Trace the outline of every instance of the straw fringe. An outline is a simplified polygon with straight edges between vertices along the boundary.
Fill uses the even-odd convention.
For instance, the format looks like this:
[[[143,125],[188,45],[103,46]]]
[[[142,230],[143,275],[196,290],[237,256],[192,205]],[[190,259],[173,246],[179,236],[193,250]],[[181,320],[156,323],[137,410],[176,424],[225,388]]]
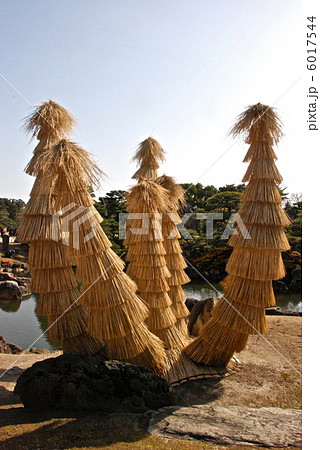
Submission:
[[[30,291],[38,293],[59,292],[69,290],[77,287],[77,282],[75,278],[74,273],[71,267],[63,267],[65,268],[39,269],[33,269],[32,274],[30,286]]]
[[[138,291],[141,292],[141,296],[143,297],[142,293],[149,292],[168,292],[170,288],[166,280],[164,279],[145,280],[141,280],[137,280]]]
[[[271,145],[270,146],[270,142],[263,141],[257,143],[251,144],[249,148],[243,161],[244,162],[249,162],[253,159],[258,160],[277,160],[277,157]]]
[[[222,298],[218,302],[214,307],[212,314],[214,315],[215,320],[225,327],[231,330],[239,331],[245,334],[252,334],[265,333],[267,330],[266,320],[263,306],[253,306],[239,302],[232,301],[232,303]]]
[[[108,342],[108,341],[131,334],[134,328],[133,324],[144,322],[148,313],[148,309],[141,303],[138,304],[132,303],[130,305],[124,304],[112,308],[104,309],[94,309],[90,308],[89,312],[88,327],[89,333]]]
[[[188,341],[185,336],[182,335],[175,326],[174,327],[170,327],[165,329],[159,330],[157,330],[157,335],[160,339],[160,340],[164,342],[166,350],[167,349],[180,349],[187,345]]]
[[[77,288],[68,291],[58,292],[54,292],[42,293],[39,295],[39,299],[37,308],[37,312],[40,316],[59,315],[65,312],[72,304],[76,304],[79,300],[80,294]]]
[[[124,302],[129,301],[134,297],[137,301],[137,296],[135,295],[136,289],[136,283],[122,272],[112,279],[108,280],[102,282],[98,281],[92,285],[83,285],[81,292],[81,300],[83,304],[89,305],[94,308],[99,308],[106,304],[106,299],[108,302],[108,306],[112,307],[123,304]]]
[[[188,309],[184,303],[180,302],[174,302],[176,303],[172,303],[172,308],[175,314],[176,318],[180,319],[189,316],[190,313]]]
[[[144,260],[139,260],[136,264],[135,277],[139,279],[140,280],[150,280],[162,278],[169,278],[171,275],[170,271],[168,270],[167,266],[157,267],[149,266],[145,265],[141,265],[139,264],[144,264]]]
[[[99,275],[99,281],[105,280],[109,280],[113,278],[118,275],[118,273],[122,271],[124,267],[123,261],[119,258],[115,258],[109,250],[108,254],[102,253],[95,255],[89,255],[85,257],[80,257],[77,262],[77,270],[76,274],[78,279],[85,284],[90,284],[95,283]]]
[[[275,227],[256,225],[248,225],[246,228],[249,234],[250,239],[246,239],[237,229],[238,234],[234,234],[229,238],[228,244],[233,247],[259,248],[261,249],[280,250],[284,251],[290,249],[290,246],[282,226]]]
[[[187,265],[183,257],[180,253],[176,253],[172,254],[173,253],[168,253],[165,257],[168,269],[171,271],[172,270],[184,270],[187,266]]]
[[[283,278],[286,274],[280,251],[276,250],[253,249],[241,248],[234,248],[226,267],[226,271],[231,274],[244,278],[255,280],[277,280]]]
[[[169,307],[173,304],[172,303],[171,299],[167,292],[144,292],[143,295],[143,299],[147,304],[150,309],[153,308],[157,308],[162,310],[164,308]]]
[[[175,303],[184,302],[186,298],[185,292],[181,286],[170,286],[170,288],[169,295],[173,303]]]
[[[94,255],[94,254],[108,251],[112,245],[100,226],[95,228],[94,239],[90,239],[85,242],[84,238],[86,235],[85,233],[82,239],[81,237],[75,242],[79,242],[79,250],[72,245],[75,241],[77,235],[71,236],[70,234],[69,240],[70,246],[69,244],[68,251],[70,256],[75,256],[77,257],[83,255]]]
[[[76,337],[76,336],[81,335],[86,328],[87,318],[87,312],[83,307],[75,306],[70,309],[62,316],[60,314],[50,315],[48,317],[48,323],[50,327],[49,332],[50,338],[54,341],[64,340]]]
[[[90,355],[97,354],[98,352],[102,352],[106,353],[105,348],[102,346],[104,345],[103,341],[94,338],[86,333],[77,336],[76,337],[61,341],[63,352],[69,352],[74,351],[79,352]]]
[[[153,308],[149,307],[149,314],[146,320],[146,324],[150,330],[153,330],[153,333],[157,335],[159,330],[165,329],[174,326],[176,322],[176,317],[174,313],[170,307],[165,307],[161,309],[159,308]]]
[[[31,196],[25,208],[24,213],[23,211],[24,216],[52,215],[55,211],[54,209],[55,201],[54,196],[49,197],[47,194],[43,195],[43,194]]]
[[[184,317],[179,317],[181,318],[177,318],[176,327],[179,332],[185,337],[189,339],[190,343],[191,342],[191,338],[189,335],[189,331]]]
[[[169,285],[169,286],[182,285],[187,283],[191,281],[189,277],[186,275],[184,271],[178,270],[171,270],[171,276],[167,281]]]
[[[199,336],[182,351],[194,361],[200,364],[201,363],[214,366],[225,365],[229,362],[235,351],[236,346],[238,351],[242,351],[246,346],[249,335],[233,331],[232,333],[228,330],[216,323],[211,323],[211,330],[207,330],[206,336],[213,336],[215,339],[208,342],[204,336]]]
[[[147,242],[144,242],[143,247],[141,245],[137,244],[131,244],[128,250],[127,257],[128,260],[131,260],[131,258],[140,258],[141,255],[153,255],[162,256],[166,254],[166,252],[164,248],[163,243],[159,241],[151,241]]]
[[[246,172],[241,182],[247,182],[251,180],[264,179],[274,180],[279,185],[283,180],[277,168],[272,160],[251,160]]]
[[[18,237],[19,241],[27,243],[34,240],[51,240],[53,235],[56,233],[56,228],[53,224],[53,220],[52,216],[37,216],[25,216],[18,232]],[[58,238],[61,238],[61,233],[58,233]]]
[[[266,179],[260,180],[252,179],[248,184],[245,191],[242,195],[241,200],[242,203],[258,201],[262,202],[273,203],[280,205],[282,202],[282,198],[278,187],[274,181]]]
[[[291,221],[286,212],[278,205],[272,203],[252,202],[243,203],[238,212],[241,218],[245,224],[261,225],[274,226],[287,226],[291,224]]]
[[[30,244],[28,256],[28,262],[31,268],[36,269],[62,268],[70,266],[70,260],[67,255],[64,249],[60,243],[52,241],[32,241]]]
[[[248,279],[229,274],[220,284],[224,287],[225,297],[232,300],[245,303],[249,305],[265,307],[274,306],[276,303],[272,284],[272,280],[265,280],[261,281]]]

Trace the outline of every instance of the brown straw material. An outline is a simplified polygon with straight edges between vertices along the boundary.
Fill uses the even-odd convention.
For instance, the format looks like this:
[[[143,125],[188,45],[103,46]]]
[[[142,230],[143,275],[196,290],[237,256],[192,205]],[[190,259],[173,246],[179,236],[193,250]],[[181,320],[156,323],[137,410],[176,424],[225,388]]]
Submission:
[[[38,107],[34,109],[30,115],[26,118],[24,128],[27,133],[31,133],[32,137],[36,137],[40,141],[34,151],[34,155],[25,170],[30,175],[36,175],[36,165],[39,157],[44,149],[55,143],[72,132],[76,122],[69,112],[61,106],[51,100],[41,103]]]
[[[164,246],[166,253],[165,257],[167,266],[171,273],[171,277],[167,280],[170,288],[168,294],[172,301],[172,307],[177,318],[177,322],[176,326],[185,338],[189,338],[189,334],[185,319],[189,315],[189,311],[184,302],[186,298],[183,291],[182,286],[190,281],[189,277],[185,274],[184,270],[187,266],[182,255],[182,251],[178,240],[180,236],[176,225],[181,222],[178,211],[186,203],[184,190],[171,176],[163,175],[155,181],[168,192],[170,201],[169,204],[169,214],[164,214],[162,222],[162,229],[164,241]]]
[[[175,355],[179,355],[181,347],[186,345],[187,340],[176,327],[177,317],[169,294],[170,288],[168,282],[172,277],[172,272],[168,270],[166,263],[166,252],[163,239],[161,222],[171,200],[168,191],[158,184],[149,179],[140,178],[139,182],[131,188],[127,197],[127,209],[129,213],[145,214],[148,220],[148,226],[142,227],[143,235],[134,234],[133,229],[142,225],[142,219],[136,221],[132,220],[129,224],[125,243],[129,248],[128,256],[133,258],[129,265],[129,272],[135,277],[140,295],[147,304],[149,309],[149,315],[146,321],[148,328],[164,342],[166,350],[176,349]]]
[[[158,176],[157,170],[161,165],[158,163],[165,161],[164,151],[158,142],[150,137],[140,143],[137,151],[132,159],[132,160],[136,162],[140,167],[132,177],[134,179],[147,178],[151,180],[155,180]]]
[[[100,225],[102,219],[95,209],[88,187],[96,184],[100,176],[100,172],[96,164],[92,162],[91,155],[79,146],[66,140],[62,140],[57,145],[50,148],[43,157],[41,164],[45,169],[46,173],[57,172],[58,176],[56,183],[56,209],[63,209],[68,203],[73,198],[80,202],[72,206],[61,218],[62,223],[67,216],[67,228],[64,232],[69,241],[69,254],[76,269],[77,280],[82,283],[81,300],[88,309],[88,332],[94,336],[104,341],[109,357],[113,359],[119,359],[130,362],[138,361],[142,364],[158,371],[165,365],[165,354],[163,345],[160,340],[149,332],[145,323],[148,313],[148,309],[143,301],[136,295],[137,285],[123,272],[124,262],[112,251],[110,242],[104,233]],[[69,220],[71,214],[73,218]]]
[[[237,122],[230,132],[234,137],[242,133],[250,147],[244,161],[250,163],[244,178],[249,183],[242,197],[242,204],[239,210],[239,214],[251,238],[245,237],[241,232],[241,227],[237,224],[236,233],[229,239],[229,244],[234,247],[226,269],[229,274],[222,283],[225,294],[212,309],[212,317],[200,330],[199,336],[185,349],[186,354],[198,363],[211,364],[227,364],[234,352],[244,350],[249,334],[265,333],[267,329],[265,317],[265,307],[276,304],[271,281],[285,277],[285,270],[280,251],[289,249],[289,245],[283,229],[291,221],[281,207],[281,196],[277,185],[282,179],[275,165],[276,156],[272,147],[282,137],[281,122],[273,109],[259,103],[250,107],[240,115]]]
[[[25,211],[23,221],[21,225],[18,237],[21,242],[30,242],[29,259],[29,264],[32,270],[31,285],[31,290],[40,294],[38,310],[39,314],[47,316],[50,327],[49,333],[52,339],[61,341],[63,350],[82,351],[89,354],[95,353],[104,348],[104,342],[92,337],[86,332],[87,318],[87,311],[78,301],[79,295],[78,284],[72,269],[72,264],[67,252],[67,248],[60,242],[53,241],[53,234],[58,241],[62,238],[61,223],[52,221],[56,206],[55,184],[57,180],[57,174],[51,169],[49,178],[46,172],[44,154],[50,151],[57,143],[61,137],[71,132],[75,121],[65,109],[53,102],[49,101],[41,104],[27,119],[25,129],[40,141],[36,148],[32,159],[26,169],[27,173],[37,176]]]

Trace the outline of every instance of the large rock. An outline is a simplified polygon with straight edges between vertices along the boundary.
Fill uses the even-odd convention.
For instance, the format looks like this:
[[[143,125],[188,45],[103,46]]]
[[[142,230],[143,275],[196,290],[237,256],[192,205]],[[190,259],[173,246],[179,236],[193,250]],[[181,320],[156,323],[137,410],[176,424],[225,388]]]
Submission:
[[[11,354],[18,354],[23,352],[22,348],[16,345],[5,341],[4,337],[2,336],[0,336],[0,353]]]
[[[15,277],[13,274],[9,273],[0,272],[0,299],[10,300],[13,299],[21,299],[23,296],[30,295],[30,279],[23,277]]]
[[[172,389],[167,381],[155,375],[150,369],[116,361],[106,361],[94,356],[88,356],[78,353],[67,353],[57,357],[44,360],[36,363],[25,371],[18,379],[14,392],[19,395],[25,407],[31,407],[37,409],[90,410],[103,410],[109,412],[141,412],[174,404],[174,397]]]
[[[202,300],[199,300],[194,306],[189,317],[188,326],[189,333],[193,336],[198,336],[200,329],[212,316],[212,311],[214,306],[217,302],[219,298],[214,297]]]
[[[148,431],[154,435],[169,438],[175,438],[208,442],[220,445],[252,446],[256,447],[281,448],[291,447],[300,448],[302,444],[301,429],[301,410],[285,409],[272,407],[254,408],[231,406],[227,407],[198,405],[190,407],[169,407],[150,413],[151,418]]]
[[[18,284],[16,281],[1,281],[0,284],[0,299],[6,300],[15,299],[21,299],[22,295]]]

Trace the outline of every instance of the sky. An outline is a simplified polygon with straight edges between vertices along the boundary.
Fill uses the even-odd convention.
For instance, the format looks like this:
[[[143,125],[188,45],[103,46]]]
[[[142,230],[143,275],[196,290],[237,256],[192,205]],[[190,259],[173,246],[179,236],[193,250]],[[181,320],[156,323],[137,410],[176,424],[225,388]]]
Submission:
[[[306,115],[302,106],[304,99],[301,28],[302,18],[300,1],[294,0],[232,0],[226,1],[200,0],[59,0],[54,2],[45,0],[1,0],[0,41],[2,46],[0,86],[1,107],[0,114],[0,197],[28,199],[34,179],[23,172],[37,142],[20,130],[24,119],[39,102],[51,99],[65,107],[76,117],[78,124],[72,139],[93,154],[100,167],[109,177],[103,179],[97,196],[114,189],[126,189],[134,183],[131,177],[136,169],[131,159],[139,143],[150,136],[158,140],[166,152],[166,162],[159,171],[173,176],[180,182],[219,186],[241,182],[247,166],[242,163],[247,147],[241,140],[228,138],[228,132],[238,115],[249,105],[259,102],[275,107],[282,120],[285,136],[277,146],[278,166],[288,193],[303,192],[302,179],[297,176],[305,130]]]

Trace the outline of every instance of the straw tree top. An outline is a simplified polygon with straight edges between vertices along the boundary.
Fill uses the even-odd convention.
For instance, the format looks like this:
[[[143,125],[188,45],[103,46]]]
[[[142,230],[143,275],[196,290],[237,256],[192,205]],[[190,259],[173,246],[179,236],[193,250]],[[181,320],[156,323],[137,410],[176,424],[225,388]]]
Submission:
[[[282,130],[282,123],[275,109],[257,102],[257,104],[249,106],[246,110],[239,115],[235,124],[230,131],[230,135],[234,136],[243,135],[246,143],[250,144],[255,141],[260,140],[272,140],[270,145],[277,144],[283,135]]]
[[[42,103],[34,109],[30,115],[25,118],[24,130],[28,133],[30,133],[40,141],[34,151],[34,155],[27,166],[25,170],[29,175],[37,175],[35,165],[40,154],[51,145],[57,143],[60,139],[68,137],[72,132],[76,122],[73,116],[64,108],[51,100]]]
[[[158,142],[150,137],[140,143],[137,151],[132,159],[134,161],[140,166],[139,168],[132,177],[134,179],[149,178],[147,179],[155,180],[158,176],[157,170],[160,166],[160,163],[165,161],[165,152]]]

